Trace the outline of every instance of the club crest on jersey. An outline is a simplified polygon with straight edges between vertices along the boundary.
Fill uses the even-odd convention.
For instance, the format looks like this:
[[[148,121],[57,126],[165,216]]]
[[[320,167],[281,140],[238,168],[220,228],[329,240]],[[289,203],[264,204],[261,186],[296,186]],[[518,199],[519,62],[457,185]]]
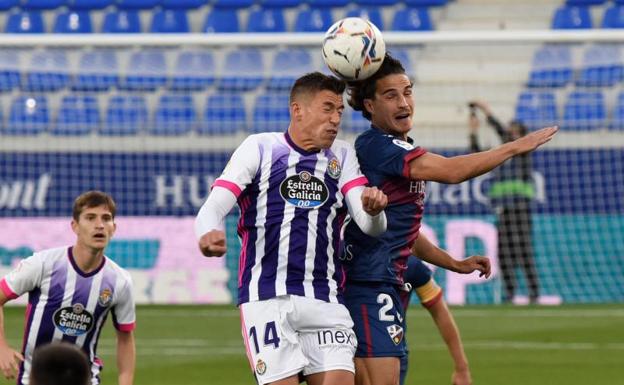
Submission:
[[[263,375],[266,371],[267,368],[265,362],[260,359],[259,358],[256,364],[256,373],[259,375]]]
[[[94,322],[94,317],[80,302],[71,306],[61,308],[55,311],[53,315],[53,322],[57,329],[58,329],[64,334],[70,336],[79,336],[88,332],[93,328]]]
[[[335,179],[339,178],[341,174],[341,167],[339,162],[337,158],[332,158],[329,163],[327,168],[327,172],[329,176]]]
[[[107,289],[102,290],[98,298],[98,304],[103,307],[107,307],[111,305],[113,294],[112,296],[112,292],[109,288],[105,288]]]
[[[404,335],[403,328],[400,326],[395,324],[390,326],[389,327],[388,325],[387,330],[392,340],[395,345],[399,345],[403,339],[403,333]]]
[[[329,191],[324,182],[307,171],[303,171],[298,174],[288,177],[280,184],[280,194],[285,201],[300,208],[311,209],[318,207],[325,203],[329,196]]]
[[[414,149],[414,146],[406,141],[405,141],[398,139],[393,139],[392,143],[404,149],[409,151]]]

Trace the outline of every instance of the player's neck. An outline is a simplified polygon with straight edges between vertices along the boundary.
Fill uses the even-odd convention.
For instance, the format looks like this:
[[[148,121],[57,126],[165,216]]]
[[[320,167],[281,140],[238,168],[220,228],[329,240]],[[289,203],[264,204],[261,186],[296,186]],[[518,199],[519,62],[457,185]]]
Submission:
[[[321,150],[314,142],[312,138],[308,138],[301,134],[299,130],[295,129],[291,125],[288,130],[288,135],[291,141],[298,147],[303,150],[307,152],[317,152]]]
[[[72,250],[74,259],[76,264],[81,271],[85,273],[88,273],[98,268],[101,264],[104,257],[104,249],[97,249],[89,247],[77,241]]]

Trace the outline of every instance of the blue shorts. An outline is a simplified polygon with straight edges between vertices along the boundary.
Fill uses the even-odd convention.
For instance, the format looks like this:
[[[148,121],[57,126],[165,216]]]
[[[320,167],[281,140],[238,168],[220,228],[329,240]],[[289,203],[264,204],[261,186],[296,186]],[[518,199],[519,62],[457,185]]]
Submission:
[[[406,354],[405,331],[405,312],[399,294],[399,287],[388,283],[370,283],[348,282],[344,294],[344,300],[354,322],[354,329],[359,343],[355,354],[356,357],[401,357]]]

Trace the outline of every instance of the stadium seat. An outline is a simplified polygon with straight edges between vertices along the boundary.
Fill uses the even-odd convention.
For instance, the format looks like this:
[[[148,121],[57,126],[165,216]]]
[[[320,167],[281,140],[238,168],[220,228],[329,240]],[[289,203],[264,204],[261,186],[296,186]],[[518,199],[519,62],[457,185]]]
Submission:
[[[36,135],[45,131],[49,124],[49,117],[47,99],[45,96],[30,96],[22,95],[14,98],[11,104],[9,118],[4,133],[11,135]]]
[[[400,1],[398,0],[361,0],[357,1],[357,6],[392,6],[398,3]]]
[[[259,49],[253,48],[244,48],[232,51],[226,56],[225,65],[221,78],[218,84],[219,89],[223,91],[248,91],[258,88],[264,79],[264,68],[262,55]]]
[[[297,15],[294,27],[294,32],[325,32],[333,23],[333,19],[331,9],[326,7],[320,8],[310,8],[301,10]]]
[[[102,29],[102,33],[141,33],[142,31],[141,24],[138,11],[134,10],[114,10],[105,14]]]
[[[352,109],[349,109],[350,113],[349,112],[348,118],[342,125],[341,123],[341,128],[347,133],[360,133],[365,131],[370,128],[371,122],[362,116],[361,111],[356,111]]]
[[[251,6],[256,1],[254,0],[214,0],[213,5],[213,7],[220,8],[246,8]]]
[[[117,57],[115,51],[111,49],[98,49],[93,51],[85,52],[80,59],[77,73],[74,78],[72,85],[72,89],[76,91],[85,91],[96,92],[107,91],[118,84],[119,80],[119,73]]]
[[[599,5],[603,4],[608,0],[566,0],[564,4],[573,6],[584,5],[589,6],[594,5]]]
[[[160,87],[165,85],[167,81],[167,71],[165,57],[164,53],[157,49],[150,49],[132,53],[126,69],[126,75],[119,86],[119,89],[135,91],[153,91]]]
[[[413,72],[413,65],[412,60],[409,53],[406,49],[396,48],[390,49],[387,52],[401,62],[405,70],[409,74]]]
[[[94,96],[85,96],[69,95],[63,97],[56,119],[56,123],[50,132],[55,135],[72,136],[83,135],[87,135],[98,130],[100,118],[98,103]]]
[[[160,0],[116,0],[115,3],[118,9],[150,9],[154,8],[158,5]]]
[[[288,94],[270,93],[258,95],[255,102],[253,114],[253,121],[249,131],[253,133],[269,132],[274,131],[282,132],[286,130],[289,124],[290,119],[289,106],[289,98]]]
[[[287,49],[276,52],[273,57],[273,63],[271,72],[271,76],[268,81],[266,87],[267,90],[275,90],[288,91],[294,83],[296,79],[304,73],[308,73],[314,71],[312,58],[308,50],[303,49],[299,49],[291,47]]]
[[[573,76],[571,52],[569,46],[563,45],[546,45],[536,51],[533,58],[531,71],[529,76],[529,80],[526,86],[533,87],[562,87],[571,82]]]
[[[67,7],[73,10],[88,10],[103,9],[113,4],[115,0],[66,0]]]
[[[558,123],[558,117],[556,99],[554,93],[549,91],[534,91],[528,90],[521,93],[518,97],[515,112],[515,120],[520,121],[531,130],[552,125]]]
[[[183,135],[192,131],[197,120],[194,104],[192,96],[186,94],[182,95],[174,94],[163,94],[160,98],[154,114],[153,123],[149,130],[150,133],[156,135]]]
[[[64,11],[57,14],[53,29],[53,33],[93,33],[91,19],[89,12],[84,10],[76,11],[70,10],[72,11]]]
[[[624,5],[620,4],[613,4],[611,7],[607,8],[604,14],[601,25],[602,28],[624,28]]]
[[[167,9],[195,9],[202,6],[206,4],[206,0],[160,0],[160,6]]]
[[[0,92],[5,92],[10,91],[19,86],[20,82],[20,68],[21,70],[20,62],[21,56],[19,51],[8,49],[2,49],[0,52]]]
[[[409,7],[432,7],[443,6],[447,4],[447,3],[452,0],[404,0],[405,5]]]
[[[583,63],[579,73],[575,85],[583,87],[610,87],[620,82],[624,79],[624,66],[620,46],[613,44],[603,44],[599,45],[592,45],[585,50],[583,57]]]
[[[37,92],[46,91],[48,92],[57,91],[68,86],[70,81],[68,61],[65,50],[59,49],[49,49],[51,50],[38,51],[33,54],[23,81],[21,85],[22,90],[30,92]]]
[[[44,33],[45,31],[44,21],[42,15],[39,11],[20,11],[19,10],[12,12],[8,15],[5,27],[5,32],[10,33]]]
[[[186,33],[190,32],[189,21],[185,10],[181,9],[177,9],[173,10],[169,9],[162,9],[157,11],[153,14],[152,23],[150,28],[150,32],[155,33]]]
[[[296,7],[304,3],[304,0],[259,0],[258,3],[261,7],[266,8],[270,8],[274,7],[281,8],[287,8]]]
[[[171,83],[169,86],[170,89],[176,91],[197,91],[202,90],[215,83],[215,72],[216,70],[214,58],[210,51],[205,50],[203,51],[191,51],[181,52],[178,56]]]
[[[592,24],[591,15],[587,6],[568,6],[564,5],[557,9],[553,17],[551,25],[552,29],[592,29]]]
[[[434,29],[429,13],[427,8],[421,7],[423,8],[412,8],[400,9],[395,12],[392,25],[392,30],[403,31],[430,31]]]
[[[24,10],[35,10],[33,9],[41,10],[54,9],[65,5],[65,0],[20,0],[20,8]]]
[[[240,26],[238,14],[236,9],[224,8],[213,8],[211,12],[207,14],[202,31],[206,33],[235,33],[240,32]]]
[[[350,3],[352,1],[350,0],[307,0],[307,2],[310,6],[311,7],[343,7]]]
[[[606,110],[603,93],[599,91],[573,91],[569,95],[564,107],[564,112],[562,129],[567,130],[593,130],[605,127],[606,114]]]
[[[139,95],[117,95],[110,98],[107,106],[105,120],[100,130],[100,134],[105,135],[123,136],[130,135],[135,135],[145,130],[148,119],[147,105],[144,97]]]
[[[286,32],[286,25],[282,9],[278,8],[268,8],[264,9],[260,9],[252,11],[249,16],[247,28],[247,32],[254,33],[275,33]]]
[[[215,94],[208,97],[203,115],[204,121],[198,126],[198,132],[201,134],[213,135],[218,134],[232,134],[244,131],[247,125],[246,120],[247,120],[244,101],[241,95],[237,93],[231,94]]]
[[[19,1],[17,0],[0,0],[0,10],[2,11],[6,11],[12,8],[13,7],[18,5]]]
[[[624,130],[624,91],[620,91],[620,92],[617,96],[616,104],[613,111],[613,117],[609,125],[609,129],[614,130]]]
[[[379,8],[373,7],[358,7],[347,12],[346,17],[359,17],[363,19],[371,21],[374,25],[378,27],[379,30],[384,30],[384,26],[381,13]]]

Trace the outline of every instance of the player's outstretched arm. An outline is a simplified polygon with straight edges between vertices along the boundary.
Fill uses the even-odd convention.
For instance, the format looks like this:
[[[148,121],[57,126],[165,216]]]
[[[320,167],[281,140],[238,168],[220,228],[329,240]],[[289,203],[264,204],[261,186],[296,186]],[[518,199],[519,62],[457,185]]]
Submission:
[[[136,353],[134,337],[134,332],[129,332],[117,331],[117,355],[118,377],[118,385],[132,385],[134,376],[136,356]]]
[[[475,271],[479,271],[481,276],[489,277],[491,272],[490,262],[488,258],[480,256],[472,256],[461,261],[456,260],[452,257],[444,250],[434,245],[421,233],[412,246],[411,250],[412,254],[420,258],[425,261],[458,273],[467,274]]]
[[[410,161],[409,166],[410,178],[414,180],[427,180],[445,183],[459,183],[492,170],[513,156],[526,153],[532,151],[551,140],[559,129],[555,126],[541,129],[511,142],[506,143],[487,151],[480,152],[447,158],[443,156],[431,153],[426,153],[421,156]]]
[[[4,330],[4,305],[8,300],[5,294],[0,289],[0,369],[5,378],[10,379],[14,379],[18,372],[19,368],[19,363],[24,360],[23,356],[9,346],[6,340]]]

